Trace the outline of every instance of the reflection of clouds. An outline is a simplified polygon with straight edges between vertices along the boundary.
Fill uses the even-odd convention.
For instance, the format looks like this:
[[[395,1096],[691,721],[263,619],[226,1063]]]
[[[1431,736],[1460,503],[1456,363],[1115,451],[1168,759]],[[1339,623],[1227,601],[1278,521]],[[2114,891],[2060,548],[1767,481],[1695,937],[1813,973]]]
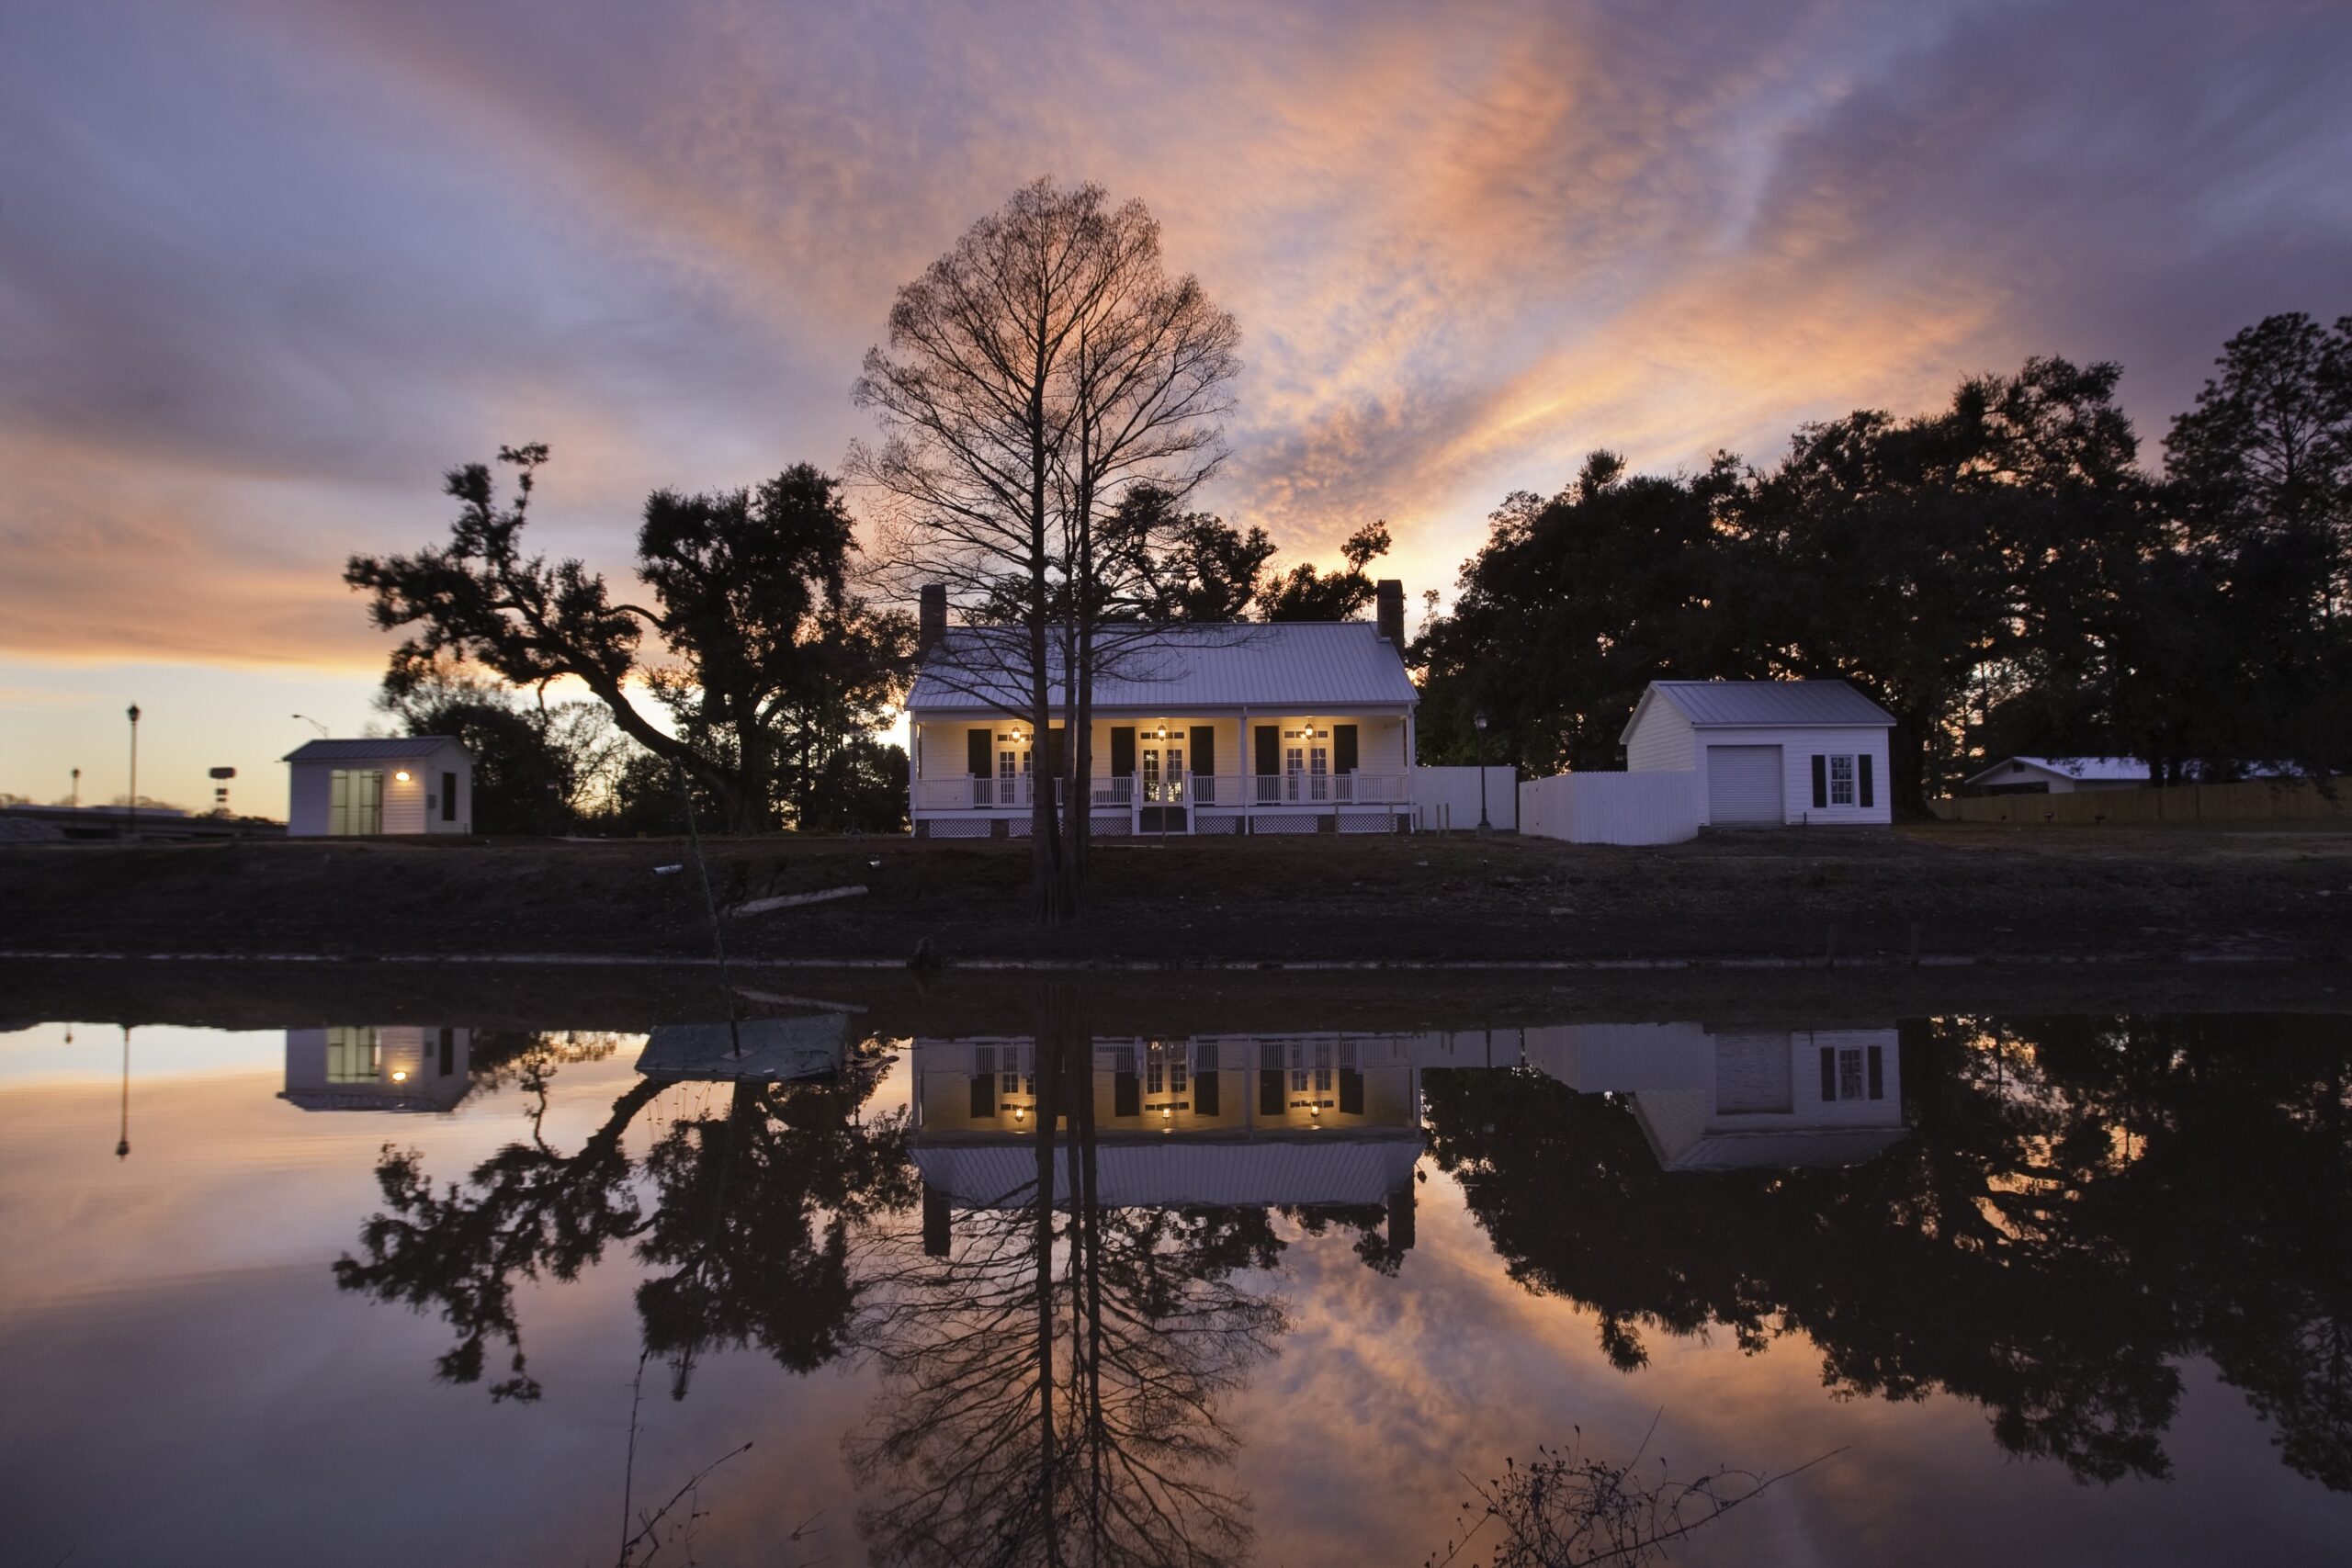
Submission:
[[[1045,171],[1143,197],[1166,223],[1168,253],[1241,319],[1247,362],[1231,463],[1207,503],[1272,528],[1293,553],[1327,558],[1355,524],[1385,515],[1414,585],[1446,581],[1507,488],[1555,488],[1603,442],[1650,466],[1696,462],[1719,445],[1769,459],[1796,420],[1864,404],[1922,407],[1963,374],[2043,351],[2121,358],[2144,434],[2186,400],[2222,337],[2268,310],[2339,310],[2352,234],[2325,197],[2352,130],[2327,73],[2352,22],[2331,7],[1928,6],[1864,21],[1833,6],[1683,7],[1666,29],[1647,6],[1086,8],[1057,20],[1029,11],[696,6],[551,28],[537,7],[255,4],[230,21],[160,6],[54,11],[0,65],[11,240],[0,252],[0,325],[15,351],[0,380],[12,472],[40,474],[103,451],[87,482],[49,488],[126,529],[180,529],[199,570],[105,531],[79,557],[45,558],[22,493],[0,512],[1,627],[15,646],[224,654],[242,625],[301,658],[373,660],[377,642],[332,576],[344,553],[420,541],[440,519],[436,473],[504,438],[555,444],[548,529],[599,561],[621,560],[636,501],[652,485],[742,482],[800,455],[828,463],[864,424],[845,398],[859,351],[880,333],[891,290],[1024,179]]]

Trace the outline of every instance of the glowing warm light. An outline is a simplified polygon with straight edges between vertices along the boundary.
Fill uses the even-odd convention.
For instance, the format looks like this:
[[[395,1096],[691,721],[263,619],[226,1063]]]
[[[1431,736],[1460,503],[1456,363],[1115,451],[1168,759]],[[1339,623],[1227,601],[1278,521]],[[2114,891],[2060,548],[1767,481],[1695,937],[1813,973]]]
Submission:
[[[1025,1119],[1025,1109],[1016,1107],[1013,1111],[1013,1118],[1018,1122]]]
[[[391,1079],[395,1082],[404,1082],[410,1075],[405,1069],[392,1071]]]
[[[410,782],[412,776],[410,772],[404,768],[396,772],[394,776],[397,781],[403,783]]]

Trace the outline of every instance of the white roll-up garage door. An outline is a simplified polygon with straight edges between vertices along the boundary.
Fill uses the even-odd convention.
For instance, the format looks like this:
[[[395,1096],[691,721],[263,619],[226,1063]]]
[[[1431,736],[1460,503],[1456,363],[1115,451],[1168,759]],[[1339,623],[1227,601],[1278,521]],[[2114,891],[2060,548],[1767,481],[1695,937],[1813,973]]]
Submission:
[[[1776,746],[1714,746],[1707,748],[1709,818],[1711,826],[1780,826],[1784,824],[1781,747]]]

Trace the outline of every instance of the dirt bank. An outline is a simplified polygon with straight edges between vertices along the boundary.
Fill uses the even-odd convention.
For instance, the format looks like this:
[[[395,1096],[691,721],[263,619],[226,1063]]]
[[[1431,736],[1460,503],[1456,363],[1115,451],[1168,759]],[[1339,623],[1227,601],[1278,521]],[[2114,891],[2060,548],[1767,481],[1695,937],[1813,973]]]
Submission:
[[[1101,845],[1088,918],[1069,927],[1041,931],[1025,917],[1022,844],[769,839],[709,844],[717,896],[725,907],[862,886],[865,892],[728,918],[729,948],[748,957],[900,961],[925,940],[947,964],[1031,960],[1102,964],[1533,963],[1679,959],[1813,963],[1928,959],[2345,962],[2352,953],[2352,832],[2030,828],[1940,825],[1890,832],[1822,830],[1710,835],[1690,844],[1636,851],[1501,838],[1277,838]],[[681,842],[290,842],[175,847],[0,847],[0,952],[62,953],[311,954],[335,957],[545,953],[648,957],[707,955],[710,946],[698,883]]]

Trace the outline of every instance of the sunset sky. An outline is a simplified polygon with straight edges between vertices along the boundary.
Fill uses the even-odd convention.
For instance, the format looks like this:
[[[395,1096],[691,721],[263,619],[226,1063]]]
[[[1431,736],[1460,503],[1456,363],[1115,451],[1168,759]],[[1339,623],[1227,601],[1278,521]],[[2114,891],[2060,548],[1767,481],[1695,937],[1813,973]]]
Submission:
[[[50,800],[81,765],[85,801],[123,789],[122,705],[144,706],[142,791],[201,806],[208,764],[238,766],[240,807],[283,813],[282,753],[309,735],[295,710],[356,732],[389,646],[338,577],[347,553],[420,546],[445,525],[440,471],[512,441],[552,444],[537,543],[621,572],[646,491],[741,485],[804,458],[831,468],[868,425],[847,391],[896,288],[1028,178],[1095,179],[1162,220],[1167,255],[1240,319],[1247,366],[1212,506],[1321,562],[1361,521],[1388,519],[1408,592],[1448,586],[1508,491],[1556,489],[1598,444],[1651,468],[1698,464],[1718,446],[1770,460],[1797,422],[1867,404],[1910,412],[1940,400],[1957,378],[2042,353],[2120,360],[2148,457],[2228,334],[2274,310],[2352,313],[2352,7],[2339,3],[1396,6],[961,5],[233,3],[13,0],[0,29],[0,790]]]

